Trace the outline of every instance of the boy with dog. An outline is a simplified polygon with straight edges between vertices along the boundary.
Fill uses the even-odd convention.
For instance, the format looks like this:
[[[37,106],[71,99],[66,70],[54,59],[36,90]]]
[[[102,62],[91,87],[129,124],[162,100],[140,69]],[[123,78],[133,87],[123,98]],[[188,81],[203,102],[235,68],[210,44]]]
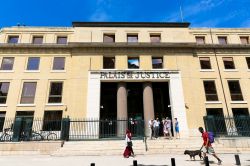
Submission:
[[[206,153],[213,155],[218,161],[218,164],[221,164],[222,160],[217,156],[215,152],[209,139],[209,133],[204,131],[205,130],[201,127],[198,128],[200,129],[198,129],[202,135],[203,141],[202,147],[201,150],[203,152],[203,156],[205,159]]]

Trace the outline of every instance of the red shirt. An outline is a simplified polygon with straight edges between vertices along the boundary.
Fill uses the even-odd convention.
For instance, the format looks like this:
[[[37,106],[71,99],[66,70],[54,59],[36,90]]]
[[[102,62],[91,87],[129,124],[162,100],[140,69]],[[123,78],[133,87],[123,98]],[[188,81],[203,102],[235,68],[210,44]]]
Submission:
[[[209,140],[208,136],[208,132],[203,132],[202,134],[203,142],[204,140],[203,145],[204,146],[205,146],[207,142],[207,140]],[[211,145],[210,141],[208,141],[208,147],[212,146]]]

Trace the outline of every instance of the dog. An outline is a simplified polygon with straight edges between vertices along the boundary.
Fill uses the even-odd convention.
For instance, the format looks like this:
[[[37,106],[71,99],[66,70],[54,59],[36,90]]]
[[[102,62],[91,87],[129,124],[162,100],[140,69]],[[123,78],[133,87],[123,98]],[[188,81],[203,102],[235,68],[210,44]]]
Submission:
[[[199,155],[201,161],[203,158],[201,151],[202,150],[185,150],[184,152],[185,156],[187,153],[189,155],[191,160],[192,160],[192,157],[195,161],[195,156],[198,155]]]

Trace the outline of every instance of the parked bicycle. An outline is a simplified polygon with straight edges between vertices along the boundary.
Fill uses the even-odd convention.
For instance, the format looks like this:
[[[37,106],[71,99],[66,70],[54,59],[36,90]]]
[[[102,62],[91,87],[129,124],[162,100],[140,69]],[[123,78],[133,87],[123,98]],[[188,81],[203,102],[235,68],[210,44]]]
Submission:
[[[7,142],[12,140],[12,134],[10,134],[11,130],[11,128],[5,128],[1,136],[0,137],[0,142]]]
[[[57,134],[52,132],[53,131],[46,131],[40,130],[40,132],[38,132],[32,131],[31,140],[33,141],[37,141],[48,140],[48,141],[52,140],[56,140],[57,138]]]

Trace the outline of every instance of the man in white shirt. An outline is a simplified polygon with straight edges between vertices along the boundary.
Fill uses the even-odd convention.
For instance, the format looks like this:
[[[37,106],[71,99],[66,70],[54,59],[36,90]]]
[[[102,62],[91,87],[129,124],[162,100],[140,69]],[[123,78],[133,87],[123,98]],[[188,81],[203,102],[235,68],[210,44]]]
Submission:
[[[159,130],[160,122],[158,118],[157,117],[155,121],[154,119],[154,125],[153,123],[154,127],[154,137],[157,138],[158,138],[159,134]]]

